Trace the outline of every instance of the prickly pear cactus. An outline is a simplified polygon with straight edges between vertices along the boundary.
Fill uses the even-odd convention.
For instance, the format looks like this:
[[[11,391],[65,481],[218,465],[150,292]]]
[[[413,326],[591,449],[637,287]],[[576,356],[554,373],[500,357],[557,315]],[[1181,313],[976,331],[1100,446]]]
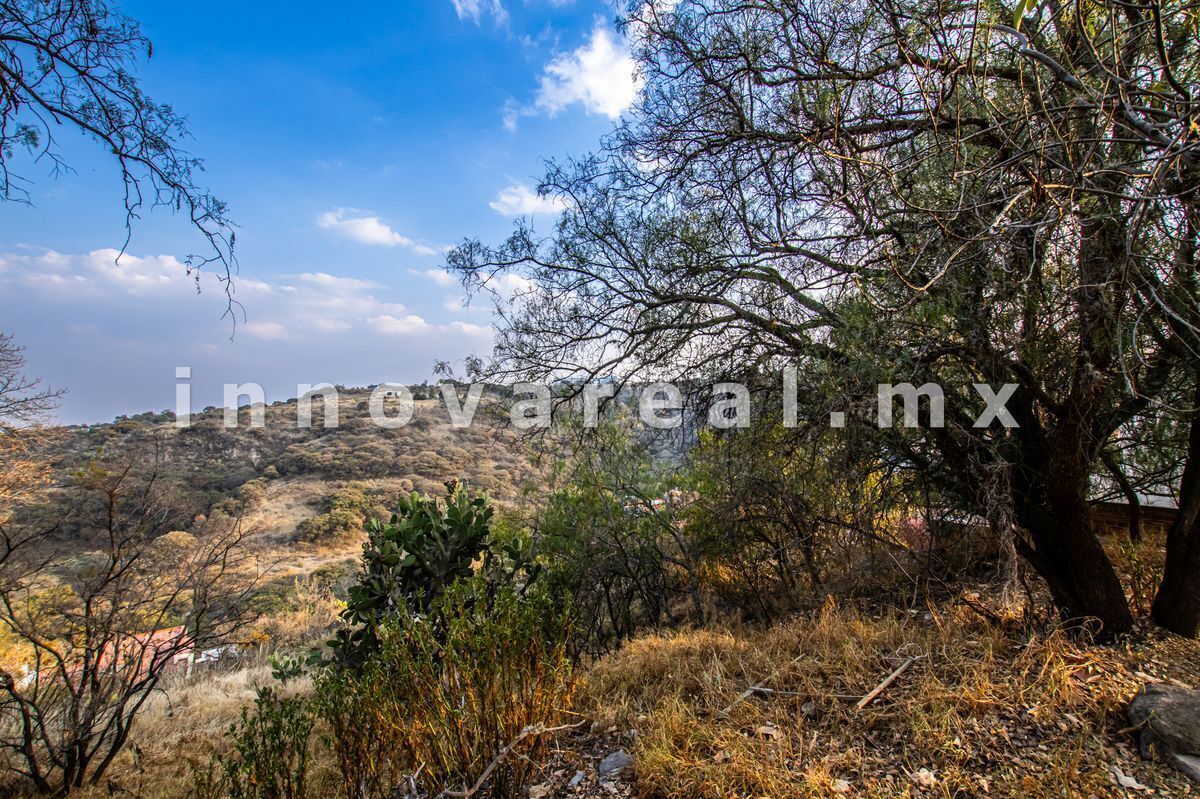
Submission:
[[[403,612],[424,614],[454,581],[469,576],[475,563],[487,549],[493,509],[486,497],[472,494],[460,482],[447,483],[447,494],[441,499],[424,497],[415,493],[398,501],[396,511],[386,524],[372,518],[367,524],[368,541],[364,545],[359,583],[351,588],[343,617],[351,626],[330,643],[345,660],[354,662],[375,648],[377,623],[387,615]]]

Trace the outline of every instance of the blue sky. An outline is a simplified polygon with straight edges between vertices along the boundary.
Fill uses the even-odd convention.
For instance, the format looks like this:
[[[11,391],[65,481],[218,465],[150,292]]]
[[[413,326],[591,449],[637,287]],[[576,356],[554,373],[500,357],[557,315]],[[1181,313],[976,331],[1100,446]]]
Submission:
[[[212,2],[200,5],[125,0],[120,9],[140,22],[154,45],[154,57],[138,69],[149,94],[187,116],[193,137],[187,148],[207,161],[204,182],[230,204],[238,229],[239,297],[249,317],[233,337],[220,290],[206,282],[199,296],[178,260],[202,245],[183,218],[159,210],[141,220],[119,268],[111,260],[123,239],[123,215],[116,169],[90,140],[61,134],[64,154],[76,173],[52,179],[42,165],[19,162],[16,172],[34,181],[31,207],[9,203],[0,208],[0,328],[24,344],[30,372],[67,391],[58,417],[64,422],[104,421],[116,415],[173,406],[175,366],[192,366],[193,405],[219,404],[223,382],[256,381],[272,400],[294,396],[296,383],[412,382],[430,377],[433,361],[489,351],[491,338],[487,307],[462,308],[460,288],[441,271],[444,249],[467,236],[498,240],[518,215],[535,214],[535,225],[549,227],[555,206],[533,194],[544,160],[592,150],[636,96],[631,65],[610,2],[578,0],[428,0],[342,8],[323,4]]]

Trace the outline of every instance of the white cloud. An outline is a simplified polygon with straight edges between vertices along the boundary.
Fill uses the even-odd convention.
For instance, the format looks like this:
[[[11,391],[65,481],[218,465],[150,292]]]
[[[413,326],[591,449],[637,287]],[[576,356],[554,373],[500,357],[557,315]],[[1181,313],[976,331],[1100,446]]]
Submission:
[[[310,325],[314,329],[324,333],[332,333],[343,332],[351,328],[352,324],[344,320],[315,318],[311,320]]]
[[[469,20],[478,24],[485,13],[491,15],[495,20],[497,24],[503,26],[507,24],[510,16],[500,0],[451,0],[459,20]]]
[[[276,288],[263,281],[243,277],[239,277],[236,281],[236,289],[239,294],[244,293],[258,293],[269,294]]]
[[[448,327],[463,334],[474,337],[490,340],[494,337],[494,331],[491,327],[458,321],[454,321]]]
[[[648,0],[643,7],[652,11],[659,16],[673,13],[678,4],[678,0]]]
[[[531,280],[516,273],[503,273],[490,280],[489,285],[504,297],[511,298],[516,295],[527,293],[535,288],[535,283]]]
[[[54,301],[73,301],[85,295],[98,304],[118,306],[122,297],[166,303],[177,297],[184,302],[196,296],[197,280],[189,277],[185,265],[172,256],[121,256],[117,265],[117,250],[101,249],[73,256],[49,250],[39,254],[3,254],[0,259],[6,270],[0,274],[0,284],[11,283]],[[373,281],[318,272],[276,276],[268,280],[241,276],[234,283],[235,296],[246,308],[252,319],[237,328],[252,338],[277,339],[312,330],[331,332],[346,330],[364,320],[382,314],[400,315],[407,312],[402,304],[385,301],[378,296],[383,287]],[[203,272],[198,283],[205,294],[224,302],[223,288],[211,272]]]
[[[243,303],[248,319],[237,309],[238,327],[226,316],[226,298],[213,272],[205,270],[198,281],[189,278],[185,265],[170,255],[127,254],[115,266],[116,250],[67,253],[11,246],[0,252],[0,318],[30,349],[31,366],[53,387],[71,387],[59,419],[70,422],[85,421],[151,408],[170,407],[175,393],[171,378],[177,365],[193,365],[195,406],[218,403],[221,382],[261,381],[272,399],[292,396],[298,381],[361,384],[382,379],[421,380],[435,359],[452,360],[491,348],[490,309],[480,307],[478,316],[444,308],[441,301],[455,288],[437,286],[438,281],[454,282],[450,275],[415,278],[400,268],[389,275],[323,266],[298,275],[272,271],[270,262],[243,263],[246,272],[236,283],[236,298]],[[380,374],[380,351],[386,351],[389,374]],[[406,289],[412,293],[411,308],[397,301]],[[47,327],[45,319],[63,320]]]
[[[272,275],[269,279],[240,277],[234,287],[250,318],[237,325],[235,337],[256,341],[305,340],[316,336],[339,334],[356,329],[389,336],[404,336],[448,344],[493,336],[488,327],[464,322],[432,322],[403,304],[386,300],[386,287],[372,280],[320,272]],[[186,266],[172,256],[121,256],[120,265],[115,267],[116,250],[101,249],[76,256],[47,250],[39,254],[11,253],[0,254],[0,290],[9,285],[56,306],[85,298],[93,308],[139,308],[150,302],[165,307],[195,301],[196,281],[188,278]],[[441,269],[408,270],[445,288],[458,284],[455,276]],[[225,303],[222,287],[210,272],[200,277],[204,295],[216,299],[215,311]],[[434,314],[463,313],[461,301],[453,308],[449,298],[431,301],[429,307]],[[94,335],[98,329],[89,319],[77,319],[70,328],[78,335]],[[506,290],[514,278],[504,275]]]
[[[409,335],[427,333],[433,329],[431,325],[418,315],[412,314],[401,317],[385,314],[367,320],[368,324],[377,332],[387,335]]]
[[[276,340],[288,338],[288,330],[283,324],[276,322],[248,322],[242,326],[242,330],[253,337],[266,340]]]
[[[598,20],[587,42],[572,52],[561,54],[545,66],[534,106],[536,110],[553,116],[571,105],[580,104],[590,113],[601,114],[615,120],[635,102],[639,88],[635,63],[626,40],[610,29],[602,20]]]
[[[515,100],[511,98],[505,102],[503,114],[503,125],[504,129],[510,132],[516,132],[520,116],[524,113],[533,113],[522,109],[519,103]]]
[[[410,314],[404,316],[382,315],[368,320],[368,325],[378,333],[391,336],[427,336],[432,335],[444,337],[456,334],[491,341],[494,336],[493,330],[488,326],[459,321],[455,321],[445,325],[431,324],[419,315]]]
[[[164,255],[140,257],[121,253],[117,249],[103,248],[80,255],[66,255],[50,249],[39,255],[7,254],[0,258],[8,273],[23,286],[46,293],[69,293],[86,287],[92,291],[112,292],[140,296],[195,293],[195,281],[189,280],[187,267],[175,257]]]
[[[408,273],[428,278],[438,285],[444,287],[452,286],[458,282],[458,278],[446,271],[442,269],[416,270],[410,269]]]
[[[318,272],[316,273],[302,273],[296,276],[297,280],[324,288],[346,292],[370,290],[379,287],[375,282],[356,278],[349,278],[331,275],[327,273]]]
[[[564,201],[558,197],[541,195],[523,183],[518,182],[506,187],[499,192],[495,200],[489,203],[490,207],[499,214],[509,217],[538,215],[539,214],[558,214],[566,207]]]
[[[438,254],[439,250],[416,241],[396,231],[384,222],[376,215],[353,209],[341,208],[319,214],[316,221],[317,226],[323,229],[330,230],[347,239],[363,244],[375,246],[394,247],[399,246],[408,248],[417,255],[426,256]]]
[[[415,242],[393,230],[376,216],[347,216],[353,212],[348,209],[338,209],[320,214],[317,219],[317,225],[322,228],[332,230],[347,238],[361,243],[382,246],[413,246]]]

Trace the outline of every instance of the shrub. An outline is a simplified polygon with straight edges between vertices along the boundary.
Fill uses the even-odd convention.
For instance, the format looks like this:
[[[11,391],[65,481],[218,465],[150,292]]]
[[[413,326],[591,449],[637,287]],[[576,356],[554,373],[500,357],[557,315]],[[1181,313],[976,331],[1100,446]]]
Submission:
[[[332,538],[361,532],[373,508],[371,500],[368,496],[365,487],[356,483],[350,483],[335,490],[326,496],[323,504],[326,512],[302,522],[297,526],[297,534],[303,539],[314,541]]]
[[[427,612],[434,601],[455,581],[472,574],[472,565],[486,549],[493,509],[485,496],[474,496],[458,482],[447,483],[447,495],[441,500],[414,495],[399,500],[396,512],[386,524],[373,519],[367,524],[368,540],[363,549],[362,570],[358,584],[351,587],[344,617],[352,626],[333,643],[335,651],[347,662],[356,662],[377,647],[377,627],[384,618],[408,611]]]
[[[363,515],[347,510],[334,510],[303,521],[298,524],[296,529],[297,535],[300,539],[313,542],[325,541],[354,533],[363,529],[364,521]]]
[[[238,490],[238,498],[248,507],[256,507],[265,502],[267,494],[266,487],[266,479],[259,477],[248,481],[242,484]]]
[[[285,696],[269,687],[258,691],[253,709],[243,708],[240,721],[232,726],[226,734],[234,746],[230,755],[214,757],[207,769],[194,773],[193,799],[303,799],[306,795],[311,739],[316,717],[308,699],[301,696]]]
[[[539,547],[547,564],[547,579],[558,592],[570,597],[577,616],[578,648],[591,654],[603,653],[644,628],[679,622],[690,615],[693,623],[702,624],[705,619],[701,581],[705,540],[685,524],[682,501],[674,499],[678,478],[671,468],[655,462],[647,447],[621,427],[599,428],[596,447],[576,452],[563,485],[548,495],[538,512]]]
[[[293,647],[319,646],[332,629],[337,626],[344,603],[338,599],[334,592],[334,587],[339,577],[336,572],[336,563],[322,571],[318,571],[304,577],[295,578],[289,591],[280,596],[261,626],[262,631],[276,646]]]
[[[493,761],[500,760],[486,781],[491,796],[501,799],[522,796],[550,738],[543,730],[558,725],[572,695],[571,669],[566,653],[567,622],[543,592],[521,595],[513,586],[491,587],[481,576],[458,582],[431,605],[431,612],[445,623],[440,630],[422,616],[401,614],[380,625],[377,650],[356,670],[332,666],[318,679],[317,690],[348,796],[354,799],[382,799],[403,792],[406,779],[418,783],[422,795],[434,796],[445,790],[462,791],[472,787]]]
[[[160,462],[131,457],[119,470],[93,464],[60,489],[80,509],[54,527],[31,526],[21,521],[4,525],[3,577],[0,581],[0,626],[12,634],[16,667],[29,667],[22,677],[0,667],[0,747],[6,775],[20,776],[39,794],[62,796],[100,783],[126,747],[148,700],[175,663],[189,653],[237,640],[254,617],[247,598],[257,587],[244,527],[217,514],[181,533],[175,523],[191,509],[174,503],[176,496],[158,470]]]

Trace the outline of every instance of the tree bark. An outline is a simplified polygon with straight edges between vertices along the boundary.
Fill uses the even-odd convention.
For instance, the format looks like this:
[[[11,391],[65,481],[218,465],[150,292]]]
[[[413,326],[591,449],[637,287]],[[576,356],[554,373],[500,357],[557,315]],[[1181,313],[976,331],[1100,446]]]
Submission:
[[[1047,584],[1063,620],[1074,628],[1088,629],[1104,640],[1133,629],[1134,619],[1121,581],[1094,529],[1088,497],[1090,464],[1082,434],[1083,426],[1075,420],[1069,420],[1056,431],[1044,462],[1025,462],[1025,476],[1036,475],[1032,481],[1022,483],[1015,493],[1018,520],[1031,536],[1032,544],[1024,554]]]
[[[1109,198],[1080,219],[1079,286],[1074,290],[1075,314],[1078,324],[1071,390],[1063,401],[1052,431],[1045,441],[1044,460],[1026,463],[1042,475],[1043,495],[1030,498],[1045,503],[1030,529],[1038,551],[1035,565],[1047,581],[1063,619],[1071,625],[1091,629],[1103,640],[1131,630],[1134,622],[1123,586],[1094,529],[1088,497],[1091,473],[1100,457],[1103,438],[1097,424],[1117,401],[1113,375],[1117,350],[1117,327],[1124,291],[1120,273],[1127,261],[1125,220],[1118,203]],[[1108,177],[1115,197],[1123,178]]]
[[[1090,630],[1103,640],[1131,630],[1133,619],[1124,590],[1117,574],[1093,529],[1088,502],[1082,497],[1059,496],[1052,500],[1050,508],[1036,514],[1036,521],[1027,520],[1023,524],[1032,536],[1037,551],[1028,559],[1046,583],[1063,620],[1072,628]]]
[[[1152,618],[1159,625],[1175,633],[1191,638],[1200,637],[1200,376],[1198,376],[1189,435],[1187,457],[1180,487],[1178,513],[1168,529],[1164,575],[1152,608]]]

